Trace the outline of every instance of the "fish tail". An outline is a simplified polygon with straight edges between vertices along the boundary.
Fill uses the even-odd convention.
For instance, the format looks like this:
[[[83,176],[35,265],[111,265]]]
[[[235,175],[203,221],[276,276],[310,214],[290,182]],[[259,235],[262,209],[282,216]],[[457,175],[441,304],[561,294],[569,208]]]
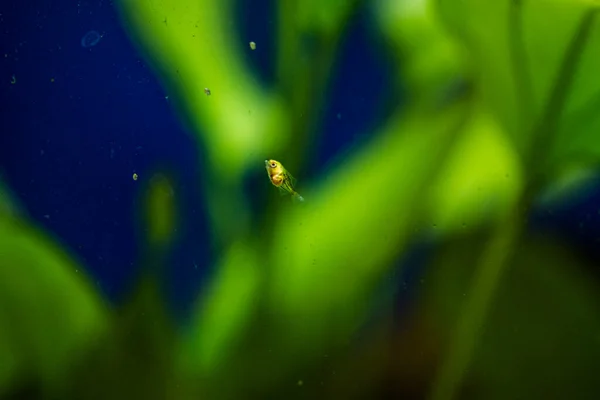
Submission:
[[[292,194],[292,199],[295,201],[299,202],[303,202],[305,201],[303,197],[297,192],[294,191]]]

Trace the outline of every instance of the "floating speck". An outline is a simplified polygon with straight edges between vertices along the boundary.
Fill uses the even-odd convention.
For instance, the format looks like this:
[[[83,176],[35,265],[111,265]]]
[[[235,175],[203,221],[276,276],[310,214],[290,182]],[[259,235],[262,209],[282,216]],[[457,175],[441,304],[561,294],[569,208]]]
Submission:
[[[133,176],[132,177],[134,181],[137,181],[138,177],[137,173],[133,173]]]
[[[207,96],[211,95],[211,92],[209,88],[204,88],[204,92]]]
[[[251,49],[251,50],[255,50],[256,48],[256,43],[252,41],[248,43],[250,44],[249,45]]]

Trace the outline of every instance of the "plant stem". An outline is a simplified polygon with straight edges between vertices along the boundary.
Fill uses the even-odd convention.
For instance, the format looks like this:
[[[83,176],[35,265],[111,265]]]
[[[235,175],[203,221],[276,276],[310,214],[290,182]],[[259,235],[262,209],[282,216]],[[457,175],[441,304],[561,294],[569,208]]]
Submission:
[[[585,12],[573,37],[567,48],[547,103],[540,118],[531,135],[531,144],[528,149],[525,167],[535,179],[543,169],[548,167],[546,162],[555,144],[558,128],[567,99],[582,55],[598,11],[598,8],[591,8]]]
[[[498,225],[490,241],[484,250],[477,268],[472,286],[450,342],[449,352],[435,380],[430,398],[434,400],[451,399],[458,397],[461,382],[463,381],[476,346],[478,337],[482,331],[486,316],[493,299],[493,295],[498,287],[502,277],[514,253],[514,249],[524,229],[527,207],[523,207],[527,201],[517,202],[511,214]]]
[[[554,139],[563,109],[572,85],[573,79],[598,9],[592,8],[585,13],[566,51],[548,101],[537,124],[533,128],[531,144],[526,152],[525,168],[529,173],[529,180],[526,188],[514,206],[510,215],[497,226],[491,240],[485,248],[477,268],[473,283],[450,343],[449,352],[434,382],[430,398],[434,400],[453,399],[459,395],[460,386],[464,379],[495,292],[515,252],[515,248],[524,232],[529,208],[538,184],[537,172],[545,166],[548,155],[547,147],[542,142]],[[513,7],[521,7],[521,2],[513,3]],[[520,64],[518,60],[513,60],[513,65]]]
[[[514,79],[517,110],[519,117],[519,132],[525,132],[531,128],[527,125],[533,116],[532,110],[534,106],[532,81],[529,72],[527,60],[527,53],[523,38],[522,14],[523,0],[511,0],[509,7],[509,25],[508,29],[509,37],[509,49]]]

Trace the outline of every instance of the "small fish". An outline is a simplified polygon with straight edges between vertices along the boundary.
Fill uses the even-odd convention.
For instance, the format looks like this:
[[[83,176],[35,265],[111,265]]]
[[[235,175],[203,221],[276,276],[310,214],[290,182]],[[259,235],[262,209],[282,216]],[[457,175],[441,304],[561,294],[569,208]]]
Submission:
[[[281,194],[291,194],[293,199],[302,202],[305,200],[294,188],[296,180],[282,165],[281,163],[275,160],[265,160],[265,167],[269,176],[271,183],[280,190]]]

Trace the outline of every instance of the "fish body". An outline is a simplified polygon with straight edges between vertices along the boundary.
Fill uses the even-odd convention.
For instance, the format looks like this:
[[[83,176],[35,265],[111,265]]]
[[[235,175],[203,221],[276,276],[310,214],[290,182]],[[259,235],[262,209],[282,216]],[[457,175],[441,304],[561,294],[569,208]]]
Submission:
[[[265,160],[265,166],[271,183],[276,187],[284,194],[290,194],[294,200],[302,202],[305,200],[294,188],[296,180],[283,166],[280,162],[270,159],[272,160]]]

